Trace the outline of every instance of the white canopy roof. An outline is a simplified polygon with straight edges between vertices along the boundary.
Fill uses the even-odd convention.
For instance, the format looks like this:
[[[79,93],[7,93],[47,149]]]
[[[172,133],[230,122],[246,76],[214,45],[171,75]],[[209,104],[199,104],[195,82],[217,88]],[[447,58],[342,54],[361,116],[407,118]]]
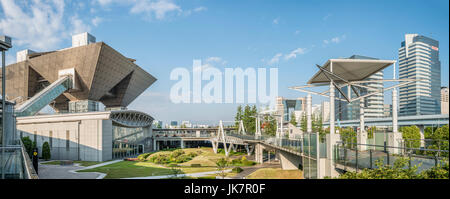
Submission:
[[[395,63],[395,60],[383,60],[361,59],[330,59],[321,67],[329,72],[331,63],[333,64],[332,73],[342,78],[339,78],[329,74],[324,75],[325,71],[319,70],[308,82],[308,84],[325,83],[330,82],[326,75],[332,79],[337,83],[343,82],[343,78],[348,81],[360,81],[365,79],[374,74]]]

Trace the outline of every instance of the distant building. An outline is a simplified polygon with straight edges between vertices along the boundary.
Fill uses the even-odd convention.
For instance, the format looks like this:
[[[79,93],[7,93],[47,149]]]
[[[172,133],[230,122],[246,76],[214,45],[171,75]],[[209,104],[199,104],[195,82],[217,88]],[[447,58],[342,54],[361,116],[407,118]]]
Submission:
[[[330,106],[329,101],[323,101],[321,105],[321,111],[322,117],[322,121],[325,122],[329,121],[330,111]]]
[[[192,128],[192,123],[191,125],[190,121],[182,121],[181,124],[182,127],[187,128]]]
[[[441,114],[449,114],[449,92],[448,87],[442,87],[441,90]]]
[[[321,104],[316,104],[312,105],[312,118],[316,120],[318,120],[321,116],[322,112],[321,110],[322,108]]]
[[[171,121],[170,124],[170,126],[168,127],[173,128],[177,128],[178,126],[178,121]]]
[[[399,50],[399,79],[408,78],[423,79],[414,83],[399,87],[399,115],[403,116],[410,115],[420,115],[441,114],[440,102],[441,74],[441,64],[439,60],[439,42],[433,39],[417,34],[405,34],[405,40],[401,43],[401,47]]]
[[[277,104],[275,108],[276,114],[285,116],[283,118],[284,122],[290,122],[292,113],[294,113],[297,121],[298,124],[300,120],[300,119],[305,111],[306,111],[306,98],[302,97],[295,99],[288,99],[281,97],[277,97]]]
[[[392,117],[392,105],[390,104],[384,104],[383,107],[383,116],[386,117]]]
[[[154,120],[152,126],[154,128],[163,128],[163,122],[159,120]]]

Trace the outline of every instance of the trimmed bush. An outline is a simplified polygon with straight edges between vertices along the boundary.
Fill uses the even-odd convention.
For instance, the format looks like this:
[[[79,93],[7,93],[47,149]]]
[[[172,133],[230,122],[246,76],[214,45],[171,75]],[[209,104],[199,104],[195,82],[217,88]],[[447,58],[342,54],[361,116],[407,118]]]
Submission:
[[[136,158],[140,161],[145,161],[148,157],[149,155],[150,157],[151,153],[144,153],[142,154],[141,154]]]
[[[232,169],[232,172],[235,173],[239,173],[243,171],[243,169],[239,167],[236,167]]]
[[[177,158],[177,157],[182,155],[186,153],[182,150],[180,149],[176,149],[178,150],[173,151],[171,154],[172,157]]]
[[[188,155],[183,155],[185,154],[178,156],[175,160],[176,163],[182,163],[187,162],[193,159]]]
[[[246,161],[242,161],[242,165],[245,166],[252,166],[256,164],[256,162],[247,160]]]
[[[232,165],[236,165],[241,164],[241,160],[239,159],[233,159],[231,162]]]
[[[192,158],[196,157],[198,154],[193,152],[191,152],[187,155],[190,156]]]
[[[51,156],[51,152],[49,143],[48,142],[44,142],[42,148],[42,158],[45,160],[50,160]]]
[[[32,144],[33,146],[31,139],[28,137],[23,137],[22,140],[22,142],[30,158],[32,157]]]

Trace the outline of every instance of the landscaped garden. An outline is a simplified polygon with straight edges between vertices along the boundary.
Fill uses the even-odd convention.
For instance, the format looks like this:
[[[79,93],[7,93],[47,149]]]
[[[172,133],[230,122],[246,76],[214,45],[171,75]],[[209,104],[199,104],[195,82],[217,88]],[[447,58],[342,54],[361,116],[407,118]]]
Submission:
[[[247,159],[244,153],[235,152],[231,153],[229,158],[225,158],[225,155],[219,150],[217,154],[213,152],[212,148],[189,148],[185,149],[180,149],[141,154],[136,159],[132,159],[132,161],[123,161],[91,169],[77,171],[80,172],[99,172],[107,174],[105,178],[126,178],[137,177],[156,176],[180,174],[196,173],[214,171],[218,171],[220,167],[216,164],[222,160],[226,160],[223,169],[232,169],[241,166],[251,166],[256,164],[255,162],[247,160]],[[230,176],[233,174],[226,174]]]

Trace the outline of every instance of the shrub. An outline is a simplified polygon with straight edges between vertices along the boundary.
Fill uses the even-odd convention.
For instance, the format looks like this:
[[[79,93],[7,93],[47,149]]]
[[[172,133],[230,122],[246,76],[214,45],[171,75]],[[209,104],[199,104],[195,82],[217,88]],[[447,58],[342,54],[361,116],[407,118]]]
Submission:
[[[231,162],[232,165],[236,165],[241,164],[241,160],[239,159],[233,159]]]
[[[143,161],[147,159],[149,155],[150,157],[151,153],[142,153],[144,154],[140,154],[137,158],[139,161]]]
[[[175,160],[176,163],[180,163],[187,162],[193,159],[188,155],[183,155],[185,154],[178,156]]]
[[[157,164],[163,164],[170,163],[170,159],[169,155],[165,154],[158,154],[154,156],[151,156],[150,161]]]
[[[190,156],[192,158],[196,157],[198,154],[193,152],[191,152],[187,155]]]
[[[49,160],[51,157],[51,153],[50,146],[48,142],[44,142],[42,148],[42,158],[45,160]]]
[[[30,138],[28,137],[23,137],[22,140],[24,146],[26,151],[31,159],[32,156],[32,142]]]
[[[241,159],[241,162],[243,162],[247,160],[247,159],[244,155]]]
[[[236,167],[232,169],[232,172],[235,173],[239,173],[243,171],[243,169],[239,167]]]
[[[245,166],[252,166],[256,164],[256,162],[247,160],[246,161],[242,161],[242,165]]]
[[[191,164],[191,167],[201,167],[201,164]]]
[[[177,158],[177,157],[182,155],[186,153],[182,150],[180,149],[176,149],[178,150],[173,151],[171,154],[172,157]]]

